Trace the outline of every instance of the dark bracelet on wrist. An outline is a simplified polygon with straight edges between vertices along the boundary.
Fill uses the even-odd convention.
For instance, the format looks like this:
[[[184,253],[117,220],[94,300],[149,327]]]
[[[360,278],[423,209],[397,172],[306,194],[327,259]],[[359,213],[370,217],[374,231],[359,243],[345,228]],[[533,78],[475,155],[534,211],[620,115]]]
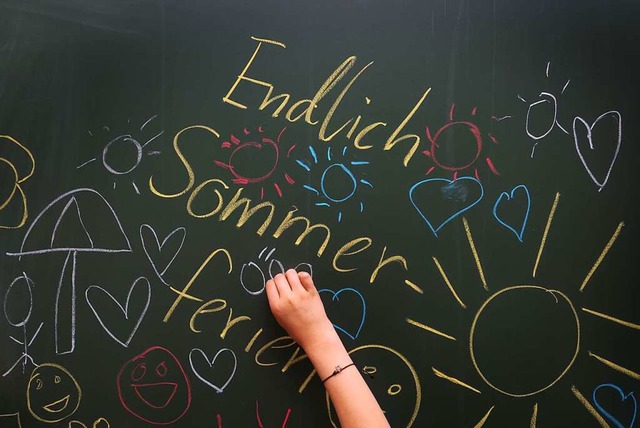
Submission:
[[[322,381],[323,384],[329,379],[335,376],[341,372],[345,369],[351,366],[355,366],[355,363],[351,363],[343,367],[337,366],[336,366],[332,374],[327,377],[323,380]]]

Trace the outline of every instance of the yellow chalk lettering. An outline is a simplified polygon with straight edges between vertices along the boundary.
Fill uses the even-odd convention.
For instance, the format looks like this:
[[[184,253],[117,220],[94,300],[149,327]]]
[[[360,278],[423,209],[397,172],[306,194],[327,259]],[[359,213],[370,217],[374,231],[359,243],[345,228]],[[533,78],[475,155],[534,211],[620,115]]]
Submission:
[[[297,363],[306,359],[309,359],[307,355],[303,353],[302,356],[298,357],[297,356],[300,352],[302,350],[299,346],[297,346],[294,352],[287,362],[283,367],[281,370],[284,374],[289,368],[289,367]]]
[[[312,379],[317,373],[315,369],[311,371],[311,372],[303,382],[299,388],[297,392],[302,393]]]
[[[347,134],[347,138],[350,139],[353,134],[354,133],[362,118],[362,115],[358,115],[354,123],[350,129]],[[370,104],[371,100],[367,97],[365,97],[366,103],[368,105]]]
[[[358,115],[352,126],[346,135],[347,139],[350,139],[353,133],[359,124],[362,118],[362,116],[360,115]]]
[[[247,198],[240,198],[243,188],[240,188],[222,212],[220,216],[220,221],[224,221],[239,207],[244,203],[244,209],[236,224],[238,228],[242,227],[249,219],[253,215],[262,208],[269,208],[270,210],[266,219],[256,233],[260,236],[262,236],[268,227],[273,217],[275,206],[269,202],[263,202],[251,208],[249,208],[251,201]]]
[[[94,428],[104,427],[102,428],[110,428],[110,425],[107,419],[101,417],[95,420],[92,426]]]
[[[225,189],[229,189],[229,188],[224,181],[217,179],[210,179],[205,181],[196,187],[189,197],[187,203],[186,208],[188,213],[192,216],[196,218],[206,218],[215,215],[221,208],[223,204],[223,198],[219,190],[215,189],[214,188],[214,192],[218,198],[218,203],[215,209],[203,214],[196,214],[193,210],[192,205],[202,189],[211,183],[218,183],[222,185]]]
[[[224,340],[229,329],[239,322],[251,320],[251,318],[247,316],[241,316],[234,318],[233,317],[233,310],[231,307],[230,309],[227,321],[224,328],[221,333],[220,336]]]
[[[356,56],[351,56],[344,61],[325,81],[315,94],[305,112],[305,122],[311,125],[316,125],[318,121],[314,121],[311,116],[319,101],[326,96],[331,89],[345,76],[354,65],[356,60]]]
[[[278,362],[261,362],[260,359],[263,353],[270,349],[280,349],[298,345],[290,336],[283,336],[275,339],[269,342],[257,351],[254,359],[256,363],[260,366],[266,367],[273,366],[278,364]],[[276,346],[276,343],[280,342],[285,342],[285,344]]]
[[[215,129],[202,125],[192,125],[181,130],[174,136],[173,143],[173,149],[184,167],[188,177],[188,183],[184,189],[176,193],[168,193],[166,194],[159,191],[154,184],[153,181],[154,176],[150,176],[149,181],[149,187],[151,192],[157,196],[163,198],[175,198],[183,195],[189,191],[193,186],[195,182],[195,174],[190,164],[182,152],[179,146],[178,141],[181,135],[185,132],[194,129],[202,129],[212,134],[217,138],[219,138],[219,134]]]
[[[288,110],[285,116],[286,119],[291,122],[295,122],[304,116],[311,105],[312,101],[311,99],[302,99],[293,104]],[[295,109],[304,104],[308,104],[307,109],[303,110],[301,113],[294,117],[293,116]]]
[[[403,163],[405,167],[407,166],[409,161],[419,147],[420,141],[420,137],[415,134],[406,134],[398,138],[396,138],[424,101],[427,96],[430,92],[432,88],[428,88],[412,109],[389,137],[385,144],[384,149],[385,151],[390,150],[399,142],[409,139],[413,139],[414,142],[404,159]]]
[[[343,245],[336,253],[333,259],[333,267],[336,271],[341,272],[348,272],[356,270],[358,268],[342,268],[337,265],[338,261],[340,257],[344,257],[354,255],[366,250],[372,243],[372,239],[367,237],[360,237],[362,238],[357,238]],[[352,251],[349,251],[360,243],[364,243],[361,248],[357,248]]]
[[[244,352],[249,352],[255,342],[260,335],[263,331],[263,330],[261,327],[254,335],[250,340],[244,350],[246,351]]]
[[[379,126],[387,126],[387,123],[383,122],[374,122],[361,130],[356,136],[354,140],[354,147],[364,150],[374,147],[371,145],[361,145],[360,142],[366,135],[374,129]]]
[[[284,109],[290,98],[290,95],[285,93],[277,95],[271,98],[270,97],[273,90],[273,85],[268,85],[270,86],[265,96],[258,109],[262,110],[271,104],[271,103],[283,98],[283,100],[280,104],[274,111],[271,115],[274,118],[278,116],[280,112]]]
[[[230,89],[227,94],[223,97],[223,101],[241,109],[247,109],[247,106],[231,99],[231,96],[239,83],[243,80],[245,80],[255,84],[269,88],[270,92],[274,86],[266,82],[260,81],[252,78],[246,77],[246,73],[257,55],[263,43],[275,45],[283,48],[287,48],[283,43],[267,39],[257,38],[252,36],[251,38],[259,43],[257,46],[248,62]]]
[[[163,318],[163,322],[167,322],[183,298],[188,297],[186,298],[193,297],[187,294],[188,291],[195,281],[199,276],[202,271],[217,254],[221,253],[225,255],[227,259],[229,265],[229,269],[227,273],[231,273],[233,266],[232,259],[230,253],[225,249],[221,248],[213,251],[209,255],[194,274],[186,285],[182,291],[178,292],[178,296]]]
[[[385,258],[385,255],[387,247],[385,246],[382,251],[380,259],[370,278],[370,283],[374,282],[380,270],[386,265],[393,262],[396,262],[401,264],[405,270],[408,270],[407,260],[403,257],[398,255]]]
[[[351,80],[340,93],[327,113],[320,127],[318,135],[319,139],[323,141],[329,141],[345,128],[354,119],[350,119],[346,122],[330,135],[328,136],[325,135],[327,128],[332,117],[336,110],[351,87],[360,76],[369,66],[373,64],[373,61],[362,68]]]
[[[320,223],[311,225],[309,219],[303,216],[299,216],[293,217],[293,214],[297,211],[297,207],[288,212],[286,216],[273,234],[273,238],[279,238],[284,231],[290,227],[296,222],[301,221],[305,223],[304,231],[300,234],[295,242],[295,245],[299,245],[313,230],[317,228],[324,229],[326,232],[325,238],[322,244],[317,251],[317,256],[321,256],[325,250],[329,242],[331,233],[329,227]]]
[[[189,326],[194,333],[198,333],[202,332],[195,327],[195,321],[198,316],[202,314],[215,313],[223,310],[227,307],[227,303],[224,299],[220,299],[216,298],[205,303],[198,308],[193,314],[190,320]],[[219,305],[211,309],[209,307],[214,305]]]

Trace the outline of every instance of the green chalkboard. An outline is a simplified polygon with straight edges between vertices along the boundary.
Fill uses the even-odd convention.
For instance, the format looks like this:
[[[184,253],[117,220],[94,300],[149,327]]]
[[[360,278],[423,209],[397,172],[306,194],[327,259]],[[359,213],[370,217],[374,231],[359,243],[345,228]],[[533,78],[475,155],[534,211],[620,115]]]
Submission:
[[[632,2],[525,0],[333,1],[90,1],[0,0],[0,416],[0,427],[329,427],[338,422],[308,359],[271,317],[264,291],[265,280],[288,267],[309,271],[320,289],[328,314],[394,427],[634,427],[640,386],[640,291],[633,244],[640,238],[636,183],[639,131],[636,121],[640,3]]]

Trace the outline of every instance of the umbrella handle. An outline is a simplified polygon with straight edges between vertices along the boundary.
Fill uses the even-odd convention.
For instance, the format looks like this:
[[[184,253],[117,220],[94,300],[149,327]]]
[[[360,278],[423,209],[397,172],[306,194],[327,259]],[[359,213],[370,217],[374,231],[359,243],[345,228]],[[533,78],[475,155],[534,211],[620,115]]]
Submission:
[[[63,265],[56,294],[54,327],[56,354],[61,355],[71,353],[75,350],[76,315],[76,265],[77,251],[70,251],[67,256]],[[66,281],[67,271],[71,259],[70,281]],[[65,305],[70,303],[70,309]]]

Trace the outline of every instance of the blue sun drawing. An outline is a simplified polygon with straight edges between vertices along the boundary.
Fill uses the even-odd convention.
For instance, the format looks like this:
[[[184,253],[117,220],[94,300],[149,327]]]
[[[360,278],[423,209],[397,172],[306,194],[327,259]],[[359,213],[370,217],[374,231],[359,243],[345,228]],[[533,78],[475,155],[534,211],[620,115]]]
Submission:
[[[373,189],[372,183],[361,177],[360,167],[369,165],[368,161],[347,159],[347,146],[343,147],[338,153],[338,157],[334,155],[331,147],[327,147],[326,159],[320,159],[314,148],[309,145],[310,160],[295,160],[305,171],[310,173],[314,170],[323,170],[319,181],[314,185],[304,183],[303,188],[317,196],[319,200],[315,202],[315,206],[332,208],[337,207],[338,211],[337,218],[338,222],[342,221],[344,208],[355,204],[360,213],[364,212],[365,206],[363,201],[358,198],[359,190],[365,186]]]

